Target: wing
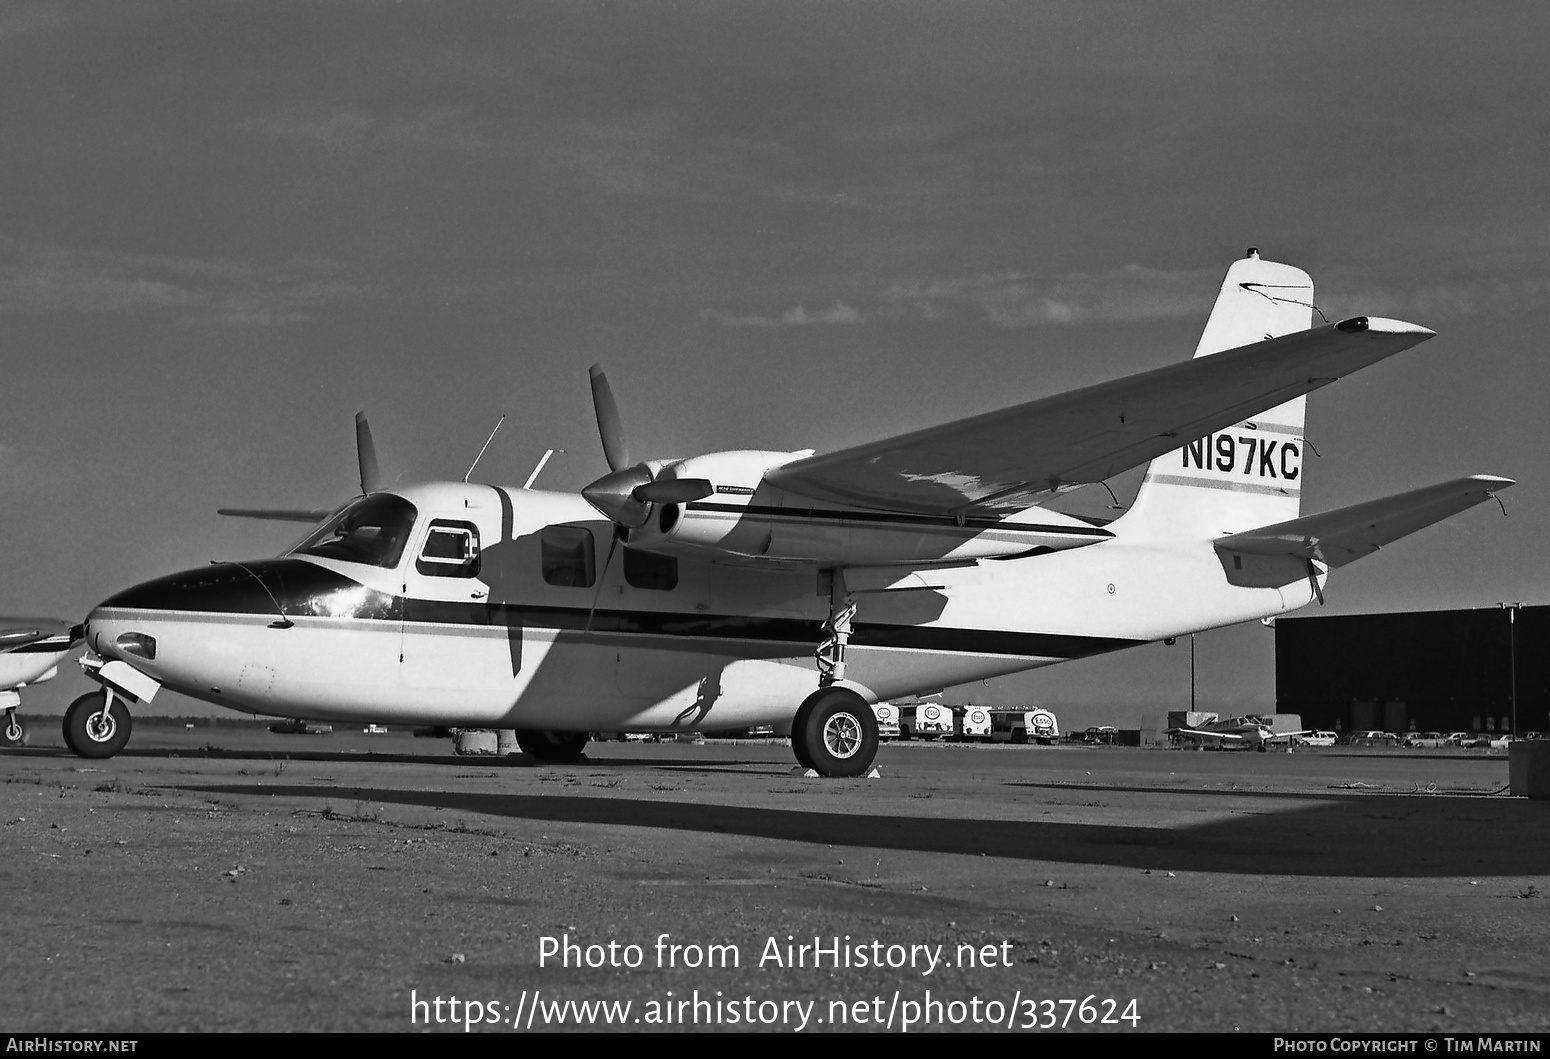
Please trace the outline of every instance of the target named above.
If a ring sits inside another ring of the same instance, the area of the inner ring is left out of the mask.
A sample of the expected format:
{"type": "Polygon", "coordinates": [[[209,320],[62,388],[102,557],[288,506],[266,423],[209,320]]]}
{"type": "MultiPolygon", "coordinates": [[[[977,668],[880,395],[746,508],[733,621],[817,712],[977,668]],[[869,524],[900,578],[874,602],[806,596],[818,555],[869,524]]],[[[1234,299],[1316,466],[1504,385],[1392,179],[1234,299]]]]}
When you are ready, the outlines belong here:
{"type": "Polygon", "coordinates": [[[1358,317],[877,442],[794,461],[767,474],[766,482],[788,491],[832,503],[910,513],[1005,512],[1027,508],[1039,497],[1072,486],[1100,481],[1317,388],[1434,336],[1430,330],[1400,321],[1358,317]]]}
{"type": "Polygon", "coordinates": [[[1341,567],[1407,535],[1482,502],[1515,483],[1510,479],[1478,474],[1384,498],[1224,537],[1214,543],[1221,553],[1278,557],[1288,556],[1300,560],[1316,559],[1332,567],[1341,567]]]}
{"type": "Polygon", "coordinates": [[[1237,734],[1205,731],[1187,728],[1168,729],[1168,734],[1209,745],[1220,746],[1225,744],[1243,742],[1245,738],[1237,734]]]}
{"type": "Polygon", "coordinates": [[[66,651],[83,637],[82,627],[64,620],[49,618],[32,618],[0,617],[0,653],[23,653],[57,651],[66,651]]]}

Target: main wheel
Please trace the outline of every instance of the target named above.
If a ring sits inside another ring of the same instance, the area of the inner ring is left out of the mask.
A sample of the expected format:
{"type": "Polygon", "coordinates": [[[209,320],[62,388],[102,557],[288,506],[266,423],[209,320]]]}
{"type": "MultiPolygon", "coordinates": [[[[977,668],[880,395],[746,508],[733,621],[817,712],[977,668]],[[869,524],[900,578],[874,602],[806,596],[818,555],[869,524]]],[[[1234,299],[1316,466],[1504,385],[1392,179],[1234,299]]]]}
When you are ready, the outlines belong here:
{"type": "Polygon", "coordinates": [[[18,747],[26,745],[28,738],[27,728],[13,715],[7,715],[4,724],[0,726],[0,747],[18,747]]]}
{"type": "Polygon", "coordinates": [[[792,721],[790,738],[793,753],[802,769],[811,769],[815,767],[809,749],[806,733],[806,721],[812,711],[814,697],[810,696],[799,707],[792,721]]]}
{"type": "Polygon", "coordinates": [[[809,767],[826,777],[857,777],[865,774],[873,764],[879,743],[878,726],[870,705],[853,692],[840,688],[822,689],[808,698],[799,710],[793,728],[793,746],[803,745],[810,760],[809,767]]]}
{"type": "Polygon", "coordinates": [[[127,705],[115,695],[109,707],[103,707],[107,692],[93,692],[76,699],[66,711],[63,722],[63,732],[66,743],[79,756],[90,758],[109,758],[123,749],[131,736],[132,722],[127,705]]]}
{"type": "Polygon", "coordinates": [[[583,733],[534,730],[518,730],[516,734],[517,743],[522,750],[539,761],[571,761],[580,757],[589,738],[589,733],[583,733]]]}

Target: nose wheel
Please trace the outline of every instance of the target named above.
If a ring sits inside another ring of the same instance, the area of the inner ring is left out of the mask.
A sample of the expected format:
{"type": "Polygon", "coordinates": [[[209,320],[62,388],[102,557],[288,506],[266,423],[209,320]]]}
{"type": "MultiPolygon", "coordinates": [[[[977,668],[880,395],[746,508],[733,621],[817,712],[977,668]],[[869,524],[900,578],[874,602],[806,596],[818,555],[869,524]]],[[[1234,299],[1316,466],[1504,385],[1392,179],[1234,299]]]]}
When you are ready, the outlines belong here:
{"type": "Polygon", "coordinates": [[[66,711],[63,722],[63,736],[68,747],[79,756],[98,759],[112,757],[124,748],[131,736],[132,720],[126,703],[111,691],[105,689],[84,695],[74,701],[66,711]]]}
{"type": "Polygon", "coordinates": [[[4,726],[0,726],[0,747],[8,748],[24,746],[28,739],[28,733],[26,727],[16,718],[14,709],[6,709],[4,726]]]}

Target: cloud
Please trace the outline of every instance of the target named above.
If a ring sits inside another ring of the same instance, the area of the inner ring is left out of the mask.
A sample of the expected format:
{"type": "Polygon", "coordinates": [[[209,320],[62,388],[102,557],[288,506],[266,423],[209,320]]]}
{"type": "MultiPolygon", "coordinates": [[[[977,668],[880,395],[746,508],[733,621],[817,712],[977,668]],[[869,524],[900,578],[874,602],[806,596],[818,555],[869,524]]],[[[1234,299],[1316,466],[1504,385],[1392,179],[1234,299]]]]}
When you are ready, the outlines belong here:
{"type": "Polygon", "coordinates": [[[337,278],[341,266],[322,258],[298,258],[279,265],[261,266],[232,260],[181,258],[102,251],[85,251],[0,237],[0,314],[98,313],[176,311],[182,324],[276,325],[304,321],[314,307],[360,295],[361,288],[337,278]]]}
{"type": "Polygon", "coordinates": [[[1037,277],[1018,271],[928,281],[914,280],[897,282],[882,292],[881,301],[892,315],[911,314],[934,320],[972,315],[1004,328],[1198,316],[1208,310],[1220,277],[1217,269],[1160,270],[1131,265],[1101,274],[1076,273],[1060,277],[1037,277]]]}
{"type": "Polygon", "coordinates": [[[775,316],[746,315],[739,316],[706,309],[700,313],[700,322],[732,327],[772,327],[847,324],[858,324],[863,322],[863,317],[857,309],[836,300],[830,307],[810,312],[801,304],[775,316]]]}
{"type": "Polygon", "coordinates": [[[247,119],[239,125],[243,131],[275,139],[297,141],[351,155],[387,147],[478,155],[495,152],[501,147],[472,119],[470,107],[421,107],[402,115],[390,117],[374,115],[350,105],[328,107],[304,106],[247,119]]]}
{"type": "Polygon", "coordinates": [[[1408,290],[1371,284],[1369,277],[1351,277],[1350,282],[1342,284],[1338,275],[1326,278],[1321,288],[1334,294],[1327,299],[1319,299],[1320,307],[1333,319],[1358,313],[1389,316],[1421,322],[1482,315],[1531,312],[1550,307],[1550,275],[1526,275],[1519,273],[1510,277],[1460,275],[1420,282],[1408,290]]]}

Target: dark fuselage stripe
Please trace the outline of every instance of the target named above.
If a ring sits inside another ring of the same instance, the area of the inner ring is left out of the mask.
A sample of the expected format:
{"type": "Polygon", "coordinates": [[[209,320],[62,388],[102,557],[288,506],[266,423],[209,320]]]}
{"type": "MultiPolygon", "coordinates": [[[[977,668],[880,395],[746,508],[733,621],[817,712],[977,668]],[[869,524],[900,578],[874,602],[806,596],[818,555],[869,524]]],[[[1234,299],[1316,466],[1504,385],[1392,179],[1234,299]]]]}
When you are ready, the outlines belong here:
{"type": "MultiPolygon", "coordinates": [[[[821,620],[769,618],[648,611],[601,610],[591,613],[584,608],[540,607],[401,599],[403,622],[410,625],[507,629],[509,634],[531,629],[608,634],[624,634],[716,641],[739,640],[812,647],[824,637],[821,620]]],[[[1126,638],[917,626],[886,625],[858,622],[849,642],[852,646],[900,648],[914,650],[1070,659],[1136,646],[1147,641],[1126,638]]],[[[272,617],[273,610],[262,605],[205,612],[272,617]]],[[[139,603],[123,607],[124,611],[188,611],[174,604],[164,608],[139,603]]],[[[359,618],[368,625],[398,624],[390,618],[359,618]]]]}

